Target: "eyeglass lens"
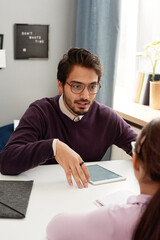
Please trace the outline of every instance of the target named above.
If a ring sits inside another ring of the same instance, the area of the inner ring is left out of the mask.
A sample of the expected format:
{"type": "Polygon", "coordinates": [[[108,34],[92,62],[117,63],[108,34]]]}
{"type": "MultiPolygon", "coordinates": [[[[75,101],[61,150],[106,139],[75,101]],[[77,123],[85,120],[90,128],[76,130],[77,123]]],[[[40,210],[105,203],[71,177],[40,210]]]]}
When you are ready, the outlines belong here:
{"type": "MultiPolygon", "coordinates": [[[[72,92],[75,93],[79,93],[83,92],[84,88],[85,90],[85,85],[83,84],[74,84],[74,83],[70,85],[71,87],[72,92]]],[[[99,84],[89,84],[87,88],[89,92],[89,93],[94,94],[96,94],[98,92],[99,88],[99,84]]]]}

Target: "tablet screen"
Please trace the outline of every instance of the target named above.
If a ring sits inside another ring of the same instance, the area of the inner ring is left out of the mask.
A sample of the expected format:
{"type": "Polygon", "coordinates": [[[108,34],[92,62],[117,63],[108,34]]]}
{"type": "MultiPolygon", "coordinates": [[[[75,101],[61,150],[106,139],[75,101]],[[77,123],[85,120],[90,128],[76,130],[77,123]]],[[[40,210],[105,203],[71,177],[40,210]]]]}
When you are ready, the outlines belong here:
{"type": "Polygon", "coordinates": [[[100,166],[101,165],[96,164],[95,165],[91,165],[87,166],[88,169],[90,174],[91,182],[92,183],[98,184],[99,183],[110,182],[114,181],[125,180],[125,178],[120,175],[105,168],[100,166]]]}

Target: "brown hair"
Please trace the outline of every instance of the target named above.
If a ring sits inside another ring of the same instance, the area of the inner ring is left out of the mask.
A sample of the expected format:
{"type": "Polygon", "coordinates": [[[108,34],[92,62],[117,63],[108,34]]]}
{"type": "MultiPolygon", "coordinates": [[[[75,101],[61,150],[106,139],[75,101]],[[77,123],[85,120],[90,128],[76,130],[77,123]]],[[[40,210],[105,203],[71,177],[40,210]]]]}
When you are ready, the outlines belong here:
{"type": "Polygon", "coordinates": [[[72,70],[73,66],[78,65],[83,67],[90,68],[94,70],[98,76],[98,81],[99,83],[103,73],[103,69],[99,59],[97,56],[91,53],[87,50],[82,48],[71,48],[63,57],[60,61],[58,65],[57,79],[64,85],[66,80],[66,79],[72,70]]]}
{"type": "MultiPolygon", "coordinates": [[[[160,118],[156,118],[149,123],[143,128],[141,133],[137,139],[135,147],[135,152],[136,154],[139,158],[144,168],[146,175],[150,177],[153,181],[158,182],[160,183],[160,118]]],[[[159,240],[160,238],[160,189],[159,189],[148,204],[139,222],[138,223],[133,235],[133,240],[151,240],[149,239],[155,240],[159,240]]]]}

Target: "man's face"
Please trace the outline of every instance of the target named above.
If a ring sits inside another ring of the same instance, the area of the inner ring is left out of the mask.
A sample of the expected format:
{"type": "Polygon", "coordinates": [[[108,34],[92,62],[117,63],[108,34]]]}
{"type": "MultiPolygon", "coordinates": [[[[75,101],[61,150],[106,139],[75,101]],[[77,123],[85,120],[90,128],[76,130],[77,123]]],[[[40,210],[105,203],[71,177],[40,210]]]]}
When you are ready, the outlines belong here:
{"type": "Polygon", "coordinates": [[[96,94],[90,94],[88,91],[87,86],[90,84],[94,84],[98,83],[98,76],[94,70],[79,66],[75,65],[72,70],[68,77],[64,86],[64,88],[61,83],[60,81],[59,84],[59,88],[63,91],[64,103],[67,108],[70,112],[76,116],[85,114],[89,109],[93,102],[95,98],[96,94]],[[84,90],[80,93],[73,93],[71,90],[71,86],[67,84],[72,84],[74,83],[84,84],[85,86],[84,90]]]}

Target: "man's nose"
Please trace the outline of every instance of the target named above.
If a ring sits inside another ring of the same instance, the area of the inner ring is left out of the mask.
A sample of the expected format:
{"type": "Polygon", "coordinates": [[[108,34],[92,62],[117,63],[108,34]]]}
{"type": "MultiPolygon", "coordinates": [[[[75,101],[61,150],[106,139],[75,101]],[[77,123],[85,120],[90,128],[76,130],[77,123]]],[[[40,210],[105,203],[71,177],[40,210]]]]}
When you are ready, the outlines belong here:
{"type": "Polygon", "coordinates": [[[87,99],[89,98],[89,92],[87,87],[86,85],[83,91],[82,91],[80,95],[81,95],[82,98],[87,99]]]}

